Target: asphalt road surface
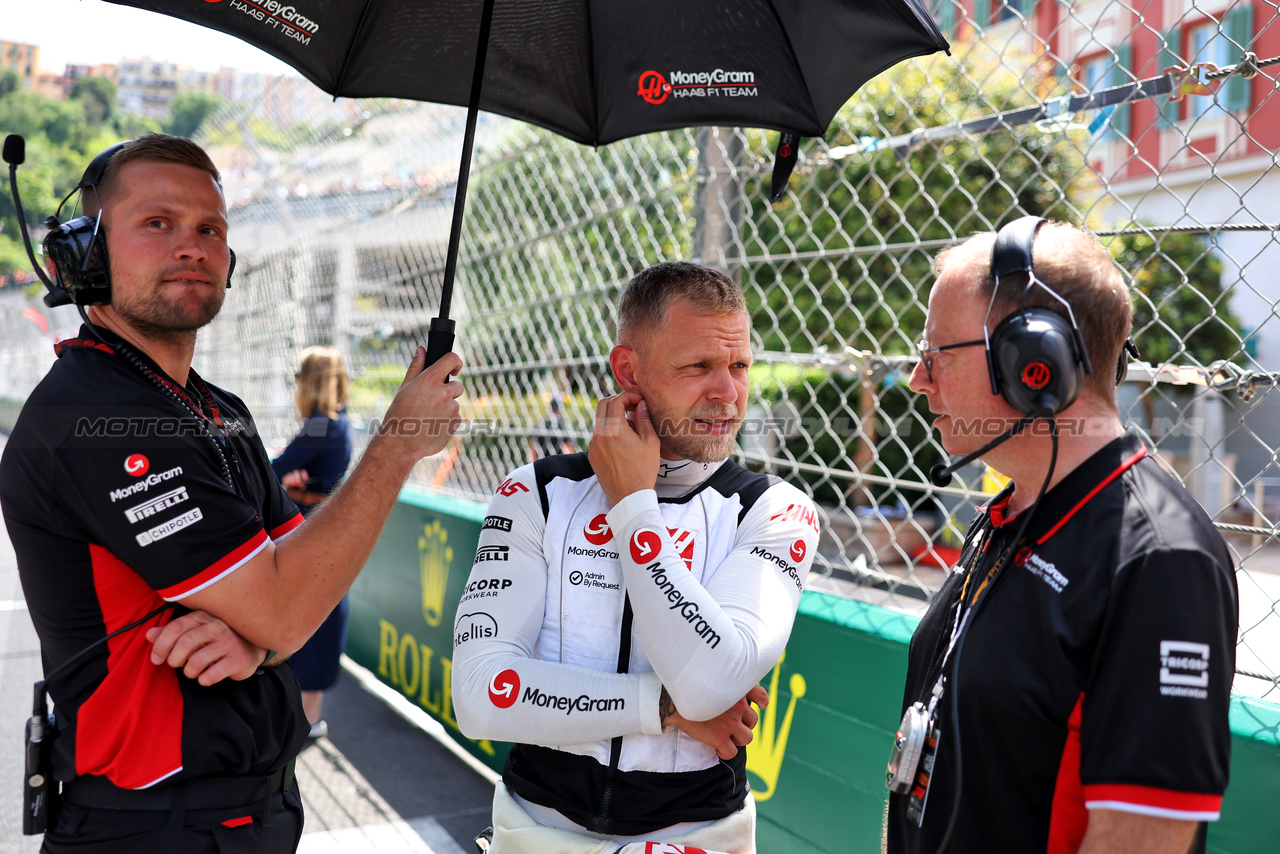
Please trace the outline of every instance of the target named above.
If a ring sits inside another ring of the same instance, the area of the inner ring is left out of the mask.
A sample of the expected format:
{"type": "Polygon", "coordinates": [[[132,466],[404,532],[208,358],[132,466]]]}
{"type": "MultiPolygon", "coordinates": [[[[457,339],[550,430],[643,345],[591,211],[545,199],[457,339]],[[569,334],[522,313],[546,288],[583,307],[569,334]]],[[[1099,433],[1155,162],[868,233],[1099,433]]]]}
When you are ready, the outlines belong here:
{"type": "MultiPolygon", "coordinates": [[[[422,726],[426,713],[400,713],[355,669],[343,672],[337,687],[324,698],[324,716],[329,725],[329,736],[311,743],[299,757],[298,777],[306,811],[306,823],[300,853],[309,854],[473,854],[473,835],[488,825],[493,783],[442,745],[422,726]]],[[[41,675],[38,641],[23,599],[15,558],[6,533],[0,525],[0,854],[33,854],[39,850],[40,837],[24,837],[21,832],[21,786],[24,727],[31,710],[32,685],[41,675]]]]}

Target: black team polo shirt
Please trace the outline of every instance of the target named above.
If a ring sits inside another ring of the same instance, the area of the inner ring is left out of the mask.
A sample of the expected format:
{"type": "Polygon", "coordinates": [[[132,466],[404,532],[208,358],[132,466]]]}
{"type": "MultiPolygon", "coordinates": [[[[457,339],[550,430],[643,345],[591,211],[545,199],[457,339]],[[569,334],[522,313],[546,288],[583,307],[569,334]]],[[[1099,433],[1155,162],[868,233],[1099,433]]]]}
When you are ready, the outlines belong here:
{"type": "MultiPolygon", "coordinates": [[[[955,806],[958,739],[963,770],[962,795],[949,852],[1075,851],[1084,835],[1090,806],[1199,822],[1217,819],[1228,779],[1230,744],[1228,713],[1238,616],[1235,572],[1224,541],[1191,495],[1159,465],[1132,430],[1089,458],[1043,497],[1015,555],[979,601],[959,662],[959,740],[952,715],[951,678],[940,703],[938,754],[921,828],[906,817],[907,795],[891,795],[888,829],[890,854],[935,851],[955,806]]],[[[916,630],[911,643],[904,706],[927,699],[950,634],[963,579],[958,571],[949,578],[916,630]]],[[[1010,487],[984,509],[993,526],[977,562],[975,583],[980,581],[1020,528],[1021,517],[1006,518],[1010,487]]],[[[1205,850],[1202,824],[1196,851],[1205,850]]]]}
{"type": "MultiPolygon", "coordinates": [[[[0,503],[16,554],[25,597],[39,637],[46,674],[107,635],[171,601],[178,605],[103,644],[49,686],[59,723],[54,776],[65,781],[79,775],[101,775],[122,788],[142,788],[164,781],[222,775],[267,775],[284,766],[303,747],[308,731],[296,679],[288,665],[266,668],[248,679],[203,687],[166,664],[152,665],[146,631],[186,612],[182,599],[235,571],[273,540],[280,540],[302,522],[273,472],[246,406],[235,396],[192,378],[183,389],[142,354],[142,362],[207,418],[222,441],[236,488],[229,486],[212,445],[170,399],[85,327],[78,338],[57,345],[59,358],[25,404],[0,462],[0,503]]],[[[113,346],[121,341],[105,329],[98,332],[113,346]]]]}

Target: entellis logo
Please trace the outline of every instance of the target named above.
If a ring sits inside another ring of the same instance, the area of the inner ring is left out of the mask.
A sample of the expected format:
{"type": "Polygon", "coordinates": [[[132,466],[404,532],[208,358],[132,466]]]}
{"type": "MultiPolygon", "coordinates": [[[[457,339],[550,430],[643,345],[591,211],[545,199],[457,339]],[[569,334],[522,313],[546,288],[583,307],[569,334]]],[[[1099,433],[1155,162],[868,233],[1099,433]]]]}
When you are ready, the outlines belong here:
{"type": "Polygon", "coordinates": [[[584,535],[588,542],[596,546],[601,546],[608,542],[612,539],[612,533],[605,514],[599,514],[592,519],[584,528],[584,535]]]}
{"type": "MultiPolygon", "coordinates": [[[[807,688],[806,679],[800,673],[792,673],[789,682],[791,695],[780,730],[776,727],[777,704],[772,702],[764,710],[752,732],[751,749],[747,752],[746,769],[762,781],[764,785],[759,788],[753,783],[751,787],[754,798],[758,801],[768,800],[776,790],[798,699],[805,695],[807,688]]],[[[786,656],[785,651],[770,675],[769,697],[776,700],[781,667],[786,656]]]]}
{"type": "Polygon", "coordinates": [[[489,695],[492,703],[499,708],[506,709],[514,705],[518,698],[520,689],[520,680],[517,672],[512,669],[507,669],[496,675],[491,682],[489,688],[489,695]]]}
{"type": "Polygon", "coordinates": [[[1052,378],[1052,372],[1048,365],[1040,360],[1026,364],[1021,375],[1022,382],[1029,388],[1036,390],[1042,389],[1048,385],[1052,378]]]}
{"type": "Polygon", "coordinates": [[[140,477],[148,472],[149,468],[149,461],[147,457],[141,454],[133,454],[128,457],[124,463],[125,472],[135,477],[140,477]]]}
{"type": "Polygon", "coordinates": [[[640,75],[637,94],[650,104],[660,104],[664,102],[672,91],[672,87],[660,72],[649,70],[640,75]]]}
{"type": "Polygon", "coordinates": [[[428,625],[434,627],[441,625],[449,570],[453,555],[453,548],[447,545],[448,531],[438,519],[424,526],[424,533],[418,539],[423,615],[428,625]]]}
{"type": "Polygon", "coordinates": [[[651,560],[656,559],[661,549],[662,541],[659,533],[650,529],[640,529],[633,534],[630,543],[630,551],[633,561],[638,564],[646,563],[651,560]]]}

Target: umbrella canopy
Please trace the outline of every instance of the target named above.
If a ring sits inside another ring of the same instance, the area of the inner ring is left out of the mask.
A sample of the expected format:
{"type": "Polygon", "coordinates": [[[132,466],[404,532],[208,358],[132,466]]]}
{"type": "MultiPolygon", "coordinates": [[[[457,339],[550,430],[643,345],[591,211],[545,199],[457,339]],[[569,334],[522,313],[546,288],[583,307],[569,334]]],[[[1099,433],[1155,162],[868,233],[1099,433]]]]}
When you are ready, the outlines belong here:
{"type": "MultiPolygon", "coordinates": [[[[535,124],[586,145],[603,144],[643,133],[700,125],[762,127],[800,136],[822,136],[839,107],[868,79],[905,58],[947,49],[945,40],[919,0],[649,0],[643,4],[609,0],[495,0],[479,108],[535,124]]],[[[215,0],[176,3],[171,0],[107,0],[184,19],[240,38],[283,60],[324,91],[344,97],[394,97],[468,106],[483,0],[215,0]]]]}
{"type": "Polygon", "coordinates": [[[583,144],[598,145],[645,133],[691,126],[749,126],[781,130],[771,198],[779,198],[796,159],[799,137],[823,135],[837,110],[866,80],[904,59],[947,49],[947,43],[920,0],[653,0],[641,4],[603,0],[190,0],[106,0],[188,20],[238,37],[290,64],[320,88],[336,97],[396,97],[469,107],[453,219],[441,290],[440,316],[431,320],[427,345],[428,365],[452,348],[454,323],[449,316],[478,108],[539,125],[583,144]]]}

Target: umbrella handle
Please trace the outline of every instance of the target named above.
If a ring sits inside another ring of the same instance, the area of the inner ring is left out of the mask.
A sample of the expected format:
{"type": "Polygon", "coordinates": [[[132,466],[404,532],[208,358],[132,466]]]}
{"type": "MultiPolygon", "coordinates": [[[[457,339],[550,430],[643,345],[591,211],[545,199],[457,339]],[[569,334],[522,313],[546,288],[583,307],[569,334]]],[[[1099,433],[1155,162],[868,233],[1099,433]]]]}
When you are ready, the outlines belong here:
{"type": "Polygon", "coordinates": [[[445,354],[452,351],[454,345],[456,321],[448,318],[436,317],[431,319],[428,334],[425,367],[430,367],[445,354]]]}

